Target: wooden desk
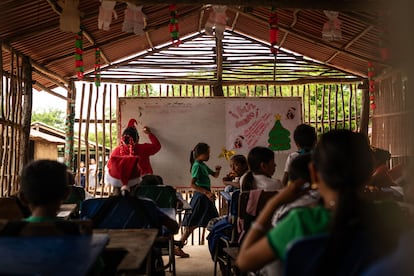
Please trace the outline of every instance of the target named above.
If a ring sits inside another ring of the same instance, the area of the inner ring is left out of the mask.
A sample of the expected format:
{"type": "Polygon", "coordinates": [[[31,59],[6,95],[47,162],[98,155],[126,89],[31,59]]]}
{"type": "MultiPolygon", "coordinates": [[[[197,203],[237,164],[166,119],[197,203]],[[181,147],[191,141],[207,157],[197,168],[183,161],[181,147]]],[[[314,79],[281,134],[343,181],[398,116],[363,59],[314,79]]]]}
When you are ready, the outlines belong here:
{"type": "Polygon", "coordinates": [[[87,235],[75,236],[70,235],[66,236],[19,237],[0,237],[0,275],[6,275],[18,274],[21,275],[85,275],[90,271],[107,244],[109,239],[107,234],[95,234],[88,236],[87,235]]]}
{"type": "Polygon", "coordinates": [[[106,250],[126,250],[125,255],[121,261],[118,267],[118,271],[133,271],[138,270],[141,266],[143,262],[150,252],[158,233],[158,229],[95,229],[93,233],[105,233],[109,235],[109,243],[106,248],[106,250]]]}
{"type": "Polygon", "coordinates": [[[69,219],[70,215],[77,209],[77,205],[75,204],[62,204],[60,207],[60,209],[57,215],[57,217],[65,219],[69,219]]]}

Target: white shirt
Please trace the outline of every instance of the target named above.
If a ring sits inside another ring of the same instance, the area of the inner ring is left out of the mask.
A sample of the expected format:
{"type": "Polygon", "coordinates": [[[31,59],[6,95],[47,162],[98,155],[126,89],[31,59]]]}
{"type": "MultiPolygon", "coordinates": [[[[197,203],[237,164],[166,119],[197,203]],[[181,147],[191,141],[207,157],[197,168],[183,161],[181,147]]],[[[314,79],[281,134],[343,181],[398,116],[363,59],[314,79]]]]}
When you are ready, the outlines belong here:
{"type": "Polygon", "coordinates": [[[290,153],[287,158],[286,160],[284,172],[288,172],[290,164],[291,164],[292,160],[298,156],[299,154],[299,152],[295,151],[291,153],[290,153]]]}
{"type": "MultiPolygon", "coordinates": [[[[262,174],[253,174],[254,183],[256,187],[254,188],[259,189],[261,189],[265,191],[275,191],[283,188],[282,182],[278,179],[276,179],[266,176],[262,174]]],[[[243,183],[244,179],[247,175],[245,174],[240,178],[240,183],[243,183]]]]}

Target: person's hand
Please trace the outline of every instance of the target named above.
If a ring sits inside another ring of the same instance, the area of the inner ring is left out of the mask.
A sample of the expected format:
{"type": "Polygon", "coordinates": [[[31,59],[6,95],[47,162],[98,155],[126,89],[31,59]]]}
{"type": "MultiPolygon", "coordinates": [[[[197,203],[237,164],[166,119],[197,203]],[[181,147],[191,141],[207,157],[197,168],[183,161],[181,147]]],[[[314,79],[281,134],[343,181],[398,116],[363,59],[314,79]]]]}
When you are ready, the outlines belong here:
{"type": "Polygon", "coordinates": [[[151,132],[150,128],[146,126],[145,127],[144,125],[143,130],[145,134],[150,134],[151,132]]]}
{"type": "Polygon", "coordinates": [[[218,164],[215,168],[216,171],[220,171],[222,167],[219,165],[218,164]]]}

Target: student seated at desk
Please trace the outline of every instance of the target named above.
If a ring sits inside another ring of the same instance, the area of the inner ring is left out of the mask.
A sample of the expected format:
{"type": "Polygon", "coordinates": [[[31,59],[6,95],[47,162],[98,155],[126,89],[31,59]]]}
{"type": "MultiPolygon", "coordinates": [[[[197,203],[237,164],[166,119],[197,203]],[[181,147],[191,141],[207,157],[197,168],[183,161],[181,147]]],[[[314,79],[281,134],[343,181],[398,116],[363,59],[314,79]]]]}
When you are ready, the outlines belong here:
{"type": "Polygon", "coordinates": [[[233,155],[230,159],[230,165],[231,171],[222,179],[223,183],[226,187],[225,187],[224,191],[228,192],[232,192],[236,189],[240,189],[240,180],[241,176],[245,174],[248,170],[248,165],[247,160],[245,156],[240,154],[235,154],[237,155],[233,155]]]}
{"type": "MultiPolygon", "coordinates": [[[[304,193],[304,181],[296,181],[287,186],[269,201],[252,226],[242,244],[237,259],[237,266],[243,271],[250,271],[259,269],[269,262],[280,259],[283,263],[288,255],[289,244],[299,239],[313,235],[325,233],[329,237],[326,244],[320,244],[321,252],[309,265],[309,270],[304,275],[358,275],[373,262],[391,251],[396,246],[401,230],[404,226],[402,215],[395,204],[383,204],[377,205],[366,201],[362,198],[360,193],[365,184],[369,181],[373,170],[373,161],[367,138],[362,133],[355,133],[348,130],[333,130],[322,135],[312,155],[312,162],[309,166],[312,180],[317,186],[324,203],[313,208],[305,207],[290,211],[275,227],[271,227],[271,219],[275,210],[282,205],[292,201],[304,193]]],[[[296,261],[300,263],[308,261],[306,257],[296,261]]]]}

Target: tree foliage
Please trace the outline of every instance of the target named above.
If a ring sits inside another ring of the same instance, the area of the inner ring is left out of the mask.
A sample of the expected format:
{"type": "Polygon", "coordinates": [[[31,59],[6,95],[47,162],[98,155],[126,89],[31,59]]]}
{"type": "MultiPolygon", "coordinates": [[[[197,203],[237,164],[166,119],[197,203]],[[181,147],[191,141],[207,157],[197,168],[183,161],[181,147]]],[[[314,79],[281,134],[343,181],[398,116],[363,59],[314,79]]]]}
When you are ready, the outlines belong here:
{"type": "Polygon", "coordinates": [[[48,109],[44,109],[40,111],[34,111],[32,114],[32,118],[31,122],[41,122],[50,126],[61,130],[65,130],[65,115],[64,111],[55,108],[49,107],[48,109]]]}

